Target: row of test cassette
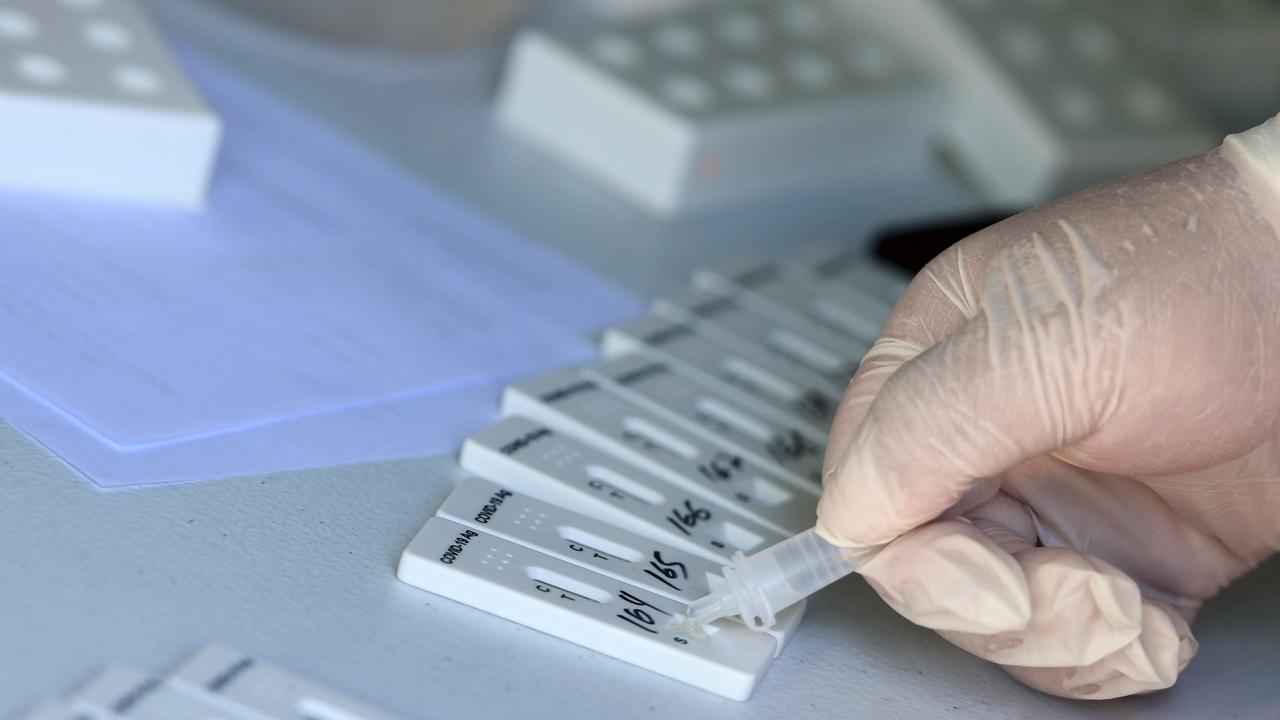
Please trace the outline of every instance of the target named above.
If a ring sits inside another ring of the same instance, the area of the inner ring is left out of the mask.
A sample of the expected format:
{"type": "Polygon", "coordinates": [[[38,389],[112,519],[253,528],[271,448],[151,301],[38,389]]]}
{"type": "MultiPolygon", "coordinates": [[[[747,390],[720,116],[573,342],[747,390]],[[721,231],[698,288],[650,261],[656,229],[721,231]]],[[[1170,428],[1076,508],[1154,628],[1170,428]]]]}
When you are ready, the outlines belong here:
{"type": "Polygon", "coordinates": [[[97,674],[67,698],[48,700],[31,709],[21,720],[396,720],[393,716],[224,645],[212,644],[200,650],[167,675],[155,675],[131,666],[114,665],[97,674]]]}
{"type": "Polygon", "coordinates": [[[721,621],[710,628],[710,640],[692,638],[668,625],[693,600],[709,592],[733,552],[752,552],[812,526],[820,490],[825,434],[845,386],[906,284],[901,276],[856,252],[825,249],[785,262],[751,264],[697,273],[689,291],[656,300],[648,317],[605,331],[600,361],[515,383],[503,395],[504,419],[468,438],[459,457],[467,476],[403,552],[397,573],[404,582],[729,698],[746,699],[799,624],[804,604],[786,611],[769,633],[755,633],[739,623],[721,621]]]}

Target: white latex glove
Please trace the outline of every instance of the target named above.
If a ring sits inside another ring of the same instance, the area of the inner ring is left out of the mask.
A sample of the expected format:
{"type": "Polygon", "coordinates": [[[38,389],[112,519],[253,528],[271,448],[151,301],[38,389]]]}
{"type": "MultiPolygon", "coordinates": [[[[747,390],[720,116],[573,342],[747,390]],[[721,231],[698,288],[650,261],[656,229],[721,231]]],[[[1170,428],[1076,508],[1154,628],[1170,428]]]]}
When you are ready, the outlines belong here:
{"type": "Polygon", "coordinates": [[[1187,626],[1202,602],[1280,548],[1280,141],[1280,117],[1211,152],[1093,188],[1011,218],[964,240],[938,257],[912,283],[852,382],[832,426],[818,530],[827,540],[847,546],[885,546],[863,569],[864,576],[894,609],[1045,693],[1098,700],[1170,686],[1198,648],[1187,626]]]}

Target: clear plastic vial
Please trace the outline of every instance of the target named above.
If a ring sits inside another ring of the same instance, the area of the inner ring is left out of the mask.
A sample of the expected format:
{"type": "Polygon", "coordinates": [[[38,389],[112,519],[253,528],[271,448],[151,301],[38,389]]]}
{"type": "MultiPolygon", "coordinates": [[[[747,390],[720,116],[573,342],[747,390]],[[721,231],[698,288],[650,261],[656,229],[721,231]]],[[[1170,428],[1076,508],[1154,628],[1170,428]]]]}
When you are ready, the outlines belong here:
{"type": "Polygon", "coordinates": [[[739,551],[732,556],[732,564],[724,567],[724,581],[708,595],[690,604],[687,619],[694,625],[701,626],[720,618],[739,615],[745,624],[755,630],[765,630],[774,626],[776,614],[835,581],[857,570],[868,555],[866,550],[836,546],[826,542],[811,528],[748,557],[739,551]]]}

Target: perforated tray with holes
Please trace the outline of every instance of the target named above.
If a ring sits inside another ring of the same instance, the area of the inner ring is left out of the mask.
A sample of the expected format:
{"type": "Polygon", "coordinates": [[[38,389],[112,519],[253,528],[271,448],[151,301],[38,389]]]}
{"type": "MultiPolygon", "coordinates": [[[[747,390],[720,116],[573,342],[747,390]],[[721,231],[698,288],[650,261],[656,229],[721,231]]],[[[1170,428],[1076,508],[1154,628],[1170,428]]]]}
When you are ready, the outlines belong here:
{"type": "Polygon", "coordinates": [[[884,38],[850,29],[824,0],[749,0],[742,2],[711,2],[678,12],[658,13],[637,21],[569,31],[527,30],[515,40],[497,104],[501,123],[638,202],[662,214],[792,187],[869,171],[925,154],[938,97],[905,55],[884,38]]]}
{"type": "Polygon", "coordinates": [[[179,68],[136,0],[0,0],[0,114],[5,130],[0,136],[0,185],[34,191],[82,194],[116,199],[193,207],[201,205],[221,135],[221,125],[179,68]]]}

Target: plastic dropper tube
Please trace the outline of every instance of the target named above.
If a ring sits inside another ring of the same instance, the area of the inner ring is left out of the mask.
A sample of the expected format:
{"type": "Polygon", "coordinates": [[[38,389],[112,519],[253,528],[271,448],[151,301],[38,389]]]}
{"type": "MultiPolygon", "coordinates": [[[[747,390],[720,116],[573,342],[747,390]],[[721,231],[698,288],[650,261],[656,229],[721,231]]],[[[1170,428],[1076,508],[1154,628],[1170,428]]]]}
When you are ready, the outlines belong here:
{"type": "Polygon", "coordinates": [[[777,613],[858,569],[868,556],[867,550],[840,547],[827,542],[812,528],[749,556],[739,551],[731,557],[732,564],[724,567],[724,581],[708,595],[690,604],[687,620],[694,625],[701,626],[721,618],[739,615],[744,623],[755,630],[767,630],[774,625],[777,613]]]}

